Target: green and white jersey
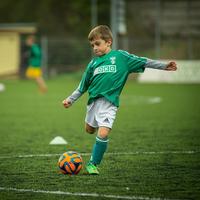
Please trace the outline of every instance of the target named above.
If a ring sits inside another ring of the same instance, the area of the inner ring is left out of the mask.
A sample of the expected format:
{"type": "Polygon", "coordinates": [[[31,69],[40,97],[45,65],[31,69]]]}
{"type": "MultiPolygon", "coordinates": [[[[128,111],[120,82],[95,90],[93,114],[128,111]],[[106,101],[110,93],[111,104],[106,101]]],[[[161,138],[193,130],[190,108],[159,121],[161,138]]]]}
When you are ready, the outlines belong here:
{"type": "Polygon", "coordinates": [[[124,86],[127,80],[129,74],[133,72],[137,73],[140,72],[144,72],[146,63],[148,58],[139,57],[122,50],[111,50],[108,54],[102,55],[104,56],[94,58],[88,65],[84,73],[81,81],[78,88],[79,92],[83,94],[84,92],[88,91],[89,97],[88,104],[92,103],[96,98],[104,97],[113,104],[118,107],[119,105],[119,97],[124,86]]]}

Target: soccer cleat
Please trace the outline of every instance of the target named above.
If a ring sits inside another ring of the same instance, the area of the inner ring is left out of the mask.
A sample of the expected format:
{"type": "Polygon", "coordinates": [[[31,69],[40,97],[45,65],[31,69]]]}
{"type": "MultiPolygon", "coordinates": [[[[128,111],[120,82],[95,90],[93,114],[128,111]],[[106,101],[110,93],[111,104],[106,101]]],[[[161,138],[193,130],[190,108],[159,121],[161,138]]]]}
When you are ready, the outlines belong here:
{"type": "Polygon", "coordinates": [[[90,162],[88,162],[87,166],[86,164],[86,169],[89,174],[92,175],[99,175],[99,172],[96,166],[90,162]]]}

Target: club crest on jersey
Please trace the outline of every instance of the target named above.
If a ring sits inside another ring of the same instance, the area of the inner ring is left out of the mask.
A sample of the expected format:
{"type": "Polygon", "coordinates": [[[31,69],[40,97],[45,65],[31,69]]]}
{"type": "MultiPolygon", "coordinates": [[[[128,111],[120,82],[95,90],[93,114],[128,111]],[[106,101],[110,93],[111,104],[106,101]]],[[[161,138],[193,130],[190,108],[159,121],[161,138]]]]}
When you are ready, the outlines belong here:
{"type": "Polygon", "coordinates": [[[116,58],[117,57],[110,57],[111,64],[115,64],[116,58]]]}
{"type": "Polygon", "coordinates": [[[105,66],[101,66],[97,68],[94,70],[94,75],[93,73],[94,76],[101,73],[115,73],[116,71],[116,65],[103,65],[105,66]]]}

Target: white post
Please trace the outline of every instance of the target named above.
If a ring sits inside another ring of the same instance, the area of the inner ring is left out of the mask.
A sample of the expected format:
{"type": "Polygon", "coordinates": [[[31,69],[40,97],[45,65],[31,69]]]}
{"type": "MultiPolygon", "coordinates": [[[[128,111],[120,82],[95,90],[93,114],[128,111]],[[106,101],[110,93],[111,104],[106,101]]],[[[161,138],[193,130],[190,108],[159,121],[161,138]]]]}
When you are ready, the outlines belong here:
{"type": "Polygon", "coordinates": [[[161,34],[160,25],[161,9],[161,5],[160,0],[157,0],[156,3],[156,8],[155,6],[157,14],[156,17],[155,32],[155,54],[157,59],[161,58],[160,57],[160,53],[161,41],[161,34]]]}
{"type": "Polygon", "coordinates": [[[42,57],[42,68],[44,73],[44,77],[47,78],[48,78],[48,40],[46,36],[42,36],[41,41],[42,57]]]}
{"type": "Polygon", "coordinates": [[[98,21],[97,8],[97,0],[91,0],[91,27],[93,28],[97,25],[98,21]]]}
{"type": "Polygon", "coordinates": [[[118,41],[117,34],[118,30],[117,21],[117,7],[116,9],[117,5],[116,7],[117,3],[117,0],[111,0],[111,18],[110,16],[111,20],[111,28],[113,35],[113,42],[112,47],[113,49],[117,49],[118,47],[118,41]]]}

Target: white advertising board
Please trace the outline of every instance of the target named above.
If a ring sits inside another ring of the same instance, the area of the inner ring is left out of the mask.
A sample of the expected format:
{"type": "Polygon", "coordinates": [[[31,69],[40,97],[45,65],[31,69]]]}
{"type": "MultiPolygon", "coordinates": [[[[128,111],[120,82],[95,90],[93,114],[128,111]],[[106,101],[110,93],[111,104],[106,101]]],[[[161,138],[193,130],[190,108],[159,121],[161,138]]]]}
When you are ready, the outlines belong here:
{"type": "MultiPolygon", "coordinates": [[[[178,60],[180,61],[176,61],[178,69],[174,72],[175,71],[170,71],[158,70],[146,68],[144,73],[141,73],[138,78],[138,81],[141,82],[146,82],[153,83],[151,82],[158,83],[200,83],[200,60],[191,61],[183,60],[178,60]]],[[[168,61],[163,61],[166,62],[168,61]]]]}

